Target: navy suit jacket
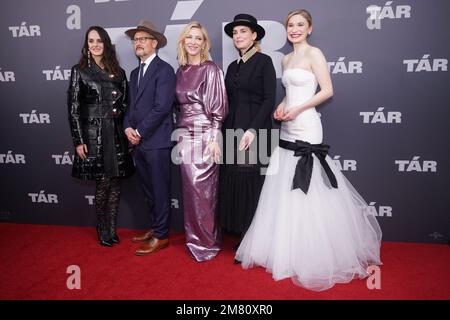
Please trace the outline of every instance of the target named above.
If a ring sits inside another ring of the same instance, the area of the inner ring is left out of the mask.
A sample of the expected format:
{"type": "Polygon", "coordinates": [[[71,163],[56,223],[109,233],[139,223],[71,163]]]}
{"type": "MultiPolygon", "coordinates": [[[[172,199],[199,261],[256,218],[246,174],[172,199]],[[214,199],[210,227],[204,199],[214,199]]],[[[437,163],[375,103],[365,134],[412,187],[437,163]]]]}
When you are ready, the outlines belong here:
{"type": "Polygon", "coordinates": [[[172,110],[175,94],[176,77],[173,68],[166,62],[156,56],[147,68],[147,69],[138,90],[137,85],[139,70],[139,66],[131,72],[129,88],[129,106],[125,115],[124,122],[124,129],[130,127],[137,130],[141,136],[141,140],[140,147],[147,149],[158,149],[172,147],[171,135],[173,128],[173,119],[172,110]]]}

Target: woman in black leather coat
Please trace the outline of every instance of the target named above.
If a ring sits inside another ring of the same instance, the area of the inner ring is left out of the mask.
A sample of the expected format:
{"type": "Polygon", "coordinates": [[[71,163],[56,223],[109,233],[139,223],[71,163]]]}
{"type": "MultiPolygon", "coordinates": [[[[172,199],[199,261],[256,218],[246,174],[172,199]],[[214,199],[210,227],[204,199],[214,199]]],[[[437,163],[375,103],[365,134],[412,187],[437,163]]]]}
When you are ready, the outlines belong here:
{"type": "Polygon", "coordinates": [[[134,168],[122,126],[123,118],[127,104],[127,80],[124,70],[120,68],[116,55],[109,36],[103,28],[98,26],[92,26],[87,30],[80,60],[78,64],[72,67],[70,85],[68,92],[69,119],[73,141],[76,151],[72,172],[72,176],[84,180],[96,180],[95,203],[97,218],[97,232],[100,245],[110,246],[114,243],[119,243],[119,239],[116,233],[117,215],[120,198],[120,178],[131,175],[134,168]]]}

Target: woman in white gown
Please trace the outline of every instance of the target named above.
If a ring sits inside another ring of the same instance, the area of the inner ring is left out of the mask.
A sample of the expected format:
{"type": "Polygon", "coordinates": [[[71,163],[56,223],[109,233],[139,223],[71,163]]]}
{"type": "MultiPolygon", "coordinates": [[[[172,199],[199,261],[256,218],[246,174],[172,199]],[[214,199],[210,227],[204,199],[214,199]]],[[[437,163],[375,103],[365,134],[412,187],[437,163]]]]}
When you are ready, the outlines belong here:
{"type": "Polygon", "coordinates": [[[320,116],[315,107],[334,95],[326,60],[320,49],[310,46],[307,41],[307,36],[312,32],[312,22],[310,14],[305,10],[295,10],[286,17],[287,38],[293,45],[294,51],[284,57],[282,82],[286,90],[286,96],[280,104],[274,114],[275,119],[282,121],[280,137],[280,146],[274,150],[254,218],[236,253],[236,259],[245,269],[255,266],[263,266],[277,280],[292,278],[294,283],[311,290],[320,291],[330,288],[336,283],[346,283],[355,278],[363,278],[368,276],[367,267],[371,265],[380,265],[381,230],[375,217],[367,208],[367,204],[340,171],[327,154],[328,146],[322,144],[322,128],[320,116]],[[316,94],[317,84],[320,89],[316,94]]]}

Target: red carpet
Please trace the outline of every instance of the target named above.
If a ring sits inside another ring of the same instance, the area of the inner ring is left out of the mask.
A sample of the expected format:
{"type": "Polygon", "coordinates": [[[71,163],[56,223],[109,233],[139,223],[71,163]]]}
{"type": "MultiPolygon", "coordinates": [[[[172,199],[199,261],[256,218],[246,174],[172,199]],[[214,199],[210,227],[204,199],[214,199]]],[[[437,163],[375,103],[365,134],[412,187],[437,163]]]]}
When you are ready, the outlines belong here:
{"type": "Polygon", "coordinates": [[[123,243],[112,248],[98,246],[94,228],[9,224],[0,224],[0,299],[181,299],[260,300],[344,299],[450,299],[450,247],[445,244],[428,244],[384,242],[382,248],[381,289],[368,290],[365,280],[355,280],[348,284],[340,284],[327,291],[316,293],[296,286],[289,280],[275,282],[263,268],[245,270],[233,263],[232,238],[226,238],[223,251],[211,262],[197,263],[186,253],[183,233],[172,234],[169,248],[149,256],[138,257],[133,254],[137,246],[129,241],[138,230],[118,230],[123,243]],[[81,290],[68,290],[65,284],[69,276],[66,272],[68,265],[78,265],[81,269],[81,290]]]}

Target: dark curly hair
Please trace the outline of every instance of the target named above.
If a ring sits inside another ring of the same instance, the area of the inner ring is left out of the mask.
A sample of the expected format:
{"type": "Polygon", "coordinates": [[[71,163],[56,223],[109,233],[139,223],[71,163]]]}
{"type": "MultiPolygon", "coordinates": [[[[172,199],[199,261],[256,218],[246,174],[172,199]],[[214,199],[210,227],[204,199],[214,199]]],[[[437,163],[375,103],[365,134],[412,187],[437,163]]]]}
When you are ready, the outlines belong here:
{"type": "Polygon", "coordinates": [[[88,68],[88,34],[93,30],[97,31],[104,45],[103,56],[101,61],[105,67],[106,71],[111,74],[118,75],[120,74],[120,68],[118,60],[117,60],[115,48],[112,44],[111,40],[108,34],[105,29],[99,26],[92,26],[86,31],[84,43],[82,50],[81,49],[82,54],[79,63],[81,69],[85,69],[88,68]]]}

